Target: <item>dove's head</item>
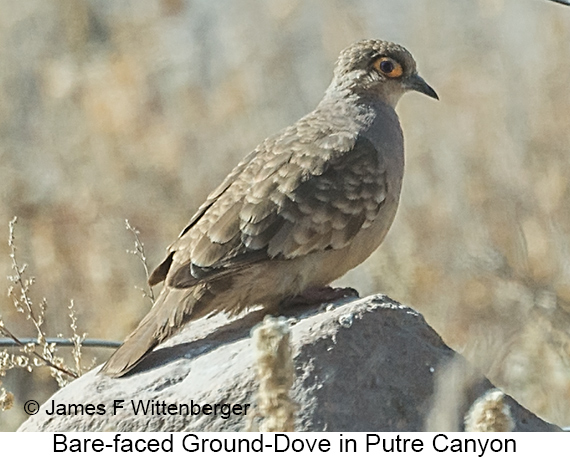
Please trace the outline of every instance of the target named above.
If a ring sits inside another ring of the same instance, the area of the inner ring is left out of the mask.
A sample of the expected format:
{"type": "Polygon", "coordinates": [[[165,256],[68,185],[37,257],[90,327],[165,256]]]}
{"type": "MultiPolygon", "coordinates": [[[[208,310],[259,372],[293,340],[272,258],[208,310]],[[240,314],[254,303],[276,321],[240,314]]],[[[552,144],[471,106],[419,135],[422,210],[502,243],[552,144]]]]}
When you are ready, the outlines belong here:
{"type": "Polygon", "coordinates": [[[350,93],[368,97],[379,98],[394,107],[402,95],[409,90],[420,92],[433,98],[439,99],[436,93],[417,72],[415,60],[405,48],[397,44],[379,40],[363,40],[355,43],[341,52],[334,71],[334,78],[327,92],[332,95],[334,93],[350,93]]]}

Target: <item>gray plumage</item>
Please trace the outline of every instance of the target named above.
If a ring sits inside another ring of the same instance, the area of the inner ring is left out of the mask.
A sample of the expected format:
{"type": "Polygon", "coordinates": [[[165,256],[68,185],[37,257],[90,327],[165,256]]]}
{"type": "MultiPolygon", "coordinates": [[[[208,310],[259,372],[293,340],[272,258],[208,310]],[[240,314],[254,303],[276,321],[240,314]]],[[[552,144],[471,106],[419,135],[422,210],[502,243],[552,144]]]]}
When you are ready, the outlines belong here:
{"type": "Polygon", "coordinates": [[[325,286],[366,259],[381,243],[394,219],[399,199],[404,167],[403,136],[394,106],[405,91],[416,90],[437,99],[436,94],[417,73],[415,61],[409,52],[399,45],[378,40],[368,40],[355,43],[341,53],[335,68],[333,80],[316,109],[289,127],[267,139],[241,161],[198,210],[177,240],[170,246],[167,258],[148,278],[151,285],[166,282],[152,310],[103,367],[102,372],[111,376],[120,376],[131,370],[145,354],[189,321],[216,312],[236,313],[248,306],[260,304],[272,309],[283,300],[301,294],[305,289],[325,286]]]}

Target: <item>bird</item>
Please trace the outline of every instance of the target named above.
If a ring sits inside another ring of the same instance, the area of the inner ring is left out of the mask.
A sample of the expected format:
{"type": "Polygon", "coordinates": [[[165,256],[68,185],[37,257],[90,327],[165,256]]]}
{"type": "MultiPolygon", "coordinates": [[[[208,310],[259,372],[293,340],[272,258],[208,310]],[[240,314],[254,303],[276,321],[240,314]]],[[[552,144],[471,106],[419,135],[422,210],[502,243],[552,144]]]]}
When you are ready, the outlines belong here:
{"type": "Polygon", "coordinates": [[[256,304],[272,311],[284,301],[325,290],[330,283],[363,262],[382,242],[394,220],[400,196],[404,167],[403,134],[395,108],[403,93],[413,90],[439,100],[437,93],[417,72],[415,59],[402,45],[382,40],[369,39],[356,42],[341,52],[335,66],[332,81],[315,109],[290,126],[263,141],[235,167],[199,208],[177,239],[167,250],[167,257],[150,275],[148,281],[152,287],[164,281],[163,287],[152,308],[101,369],[101,373],[111,377],[125,376],[156,346],[174,334],[188,322],[220,312],[234,315],[256,304]]]}

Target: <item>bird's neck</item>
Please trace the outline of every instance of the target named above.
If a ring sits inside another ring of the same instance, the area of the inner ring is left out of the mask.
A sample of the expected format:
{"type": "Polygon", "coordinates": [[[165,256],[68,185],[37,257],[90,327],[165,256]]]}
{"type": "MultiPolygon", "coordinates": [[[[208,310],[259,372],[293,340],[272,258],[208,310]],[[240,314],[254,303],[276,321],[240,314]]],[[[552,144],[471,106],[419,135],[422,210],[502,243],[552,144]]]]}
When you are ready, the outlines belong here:
{"type": "Polygon", "coordinates": [[[317,107],[317,111],[323,110],[330,114],[333,118],[350,120],[359,125],[359,130],[364,129],[371,124],[380,112],[382,115],[397,116],[393,104],[386,101],[382,98],[370,93],[357,93],[347,89],[339,91],[338,87],[333,90],[327,90],[326,94],[317,107]]]}
{"type": "Polygon", "coordinates": [[[393,108],[377,99],[364,97],[351,93],[341,93],[337,91],[328,94],[321,101],[315,110],[302,119],[302,123],[310,125],[315,138],[326,138],[327,147],[339,151],[348,151],[353,147],[359,135],[366,134],[378,121],[377,117],[395,118],[397,123],[397,116],[393,108]]]}

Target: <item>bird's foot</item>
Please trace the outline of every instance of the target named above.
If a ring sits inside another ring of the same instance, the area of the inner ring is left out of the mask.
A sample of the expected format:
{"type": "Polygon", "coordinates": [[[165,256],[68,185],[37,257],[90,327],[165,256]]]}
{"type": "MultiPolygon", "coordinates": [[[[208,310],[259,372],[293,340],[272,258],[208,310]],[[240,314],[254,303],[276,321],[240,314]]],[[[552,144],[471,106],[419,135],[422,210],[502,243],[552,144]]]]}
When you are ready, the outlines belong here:
{"type": "Polygon", "coordinates": [[[333,288],[328,286],[326,287],[310,287],[297,296],[291,297],[284,300],[280,303],[280,309],[286,309],[292,307],[307,306],[309,307],[326,303],[330,303],[344,298],[353,297],[359,297],[359,293],[354,288],[333,288]]]}

